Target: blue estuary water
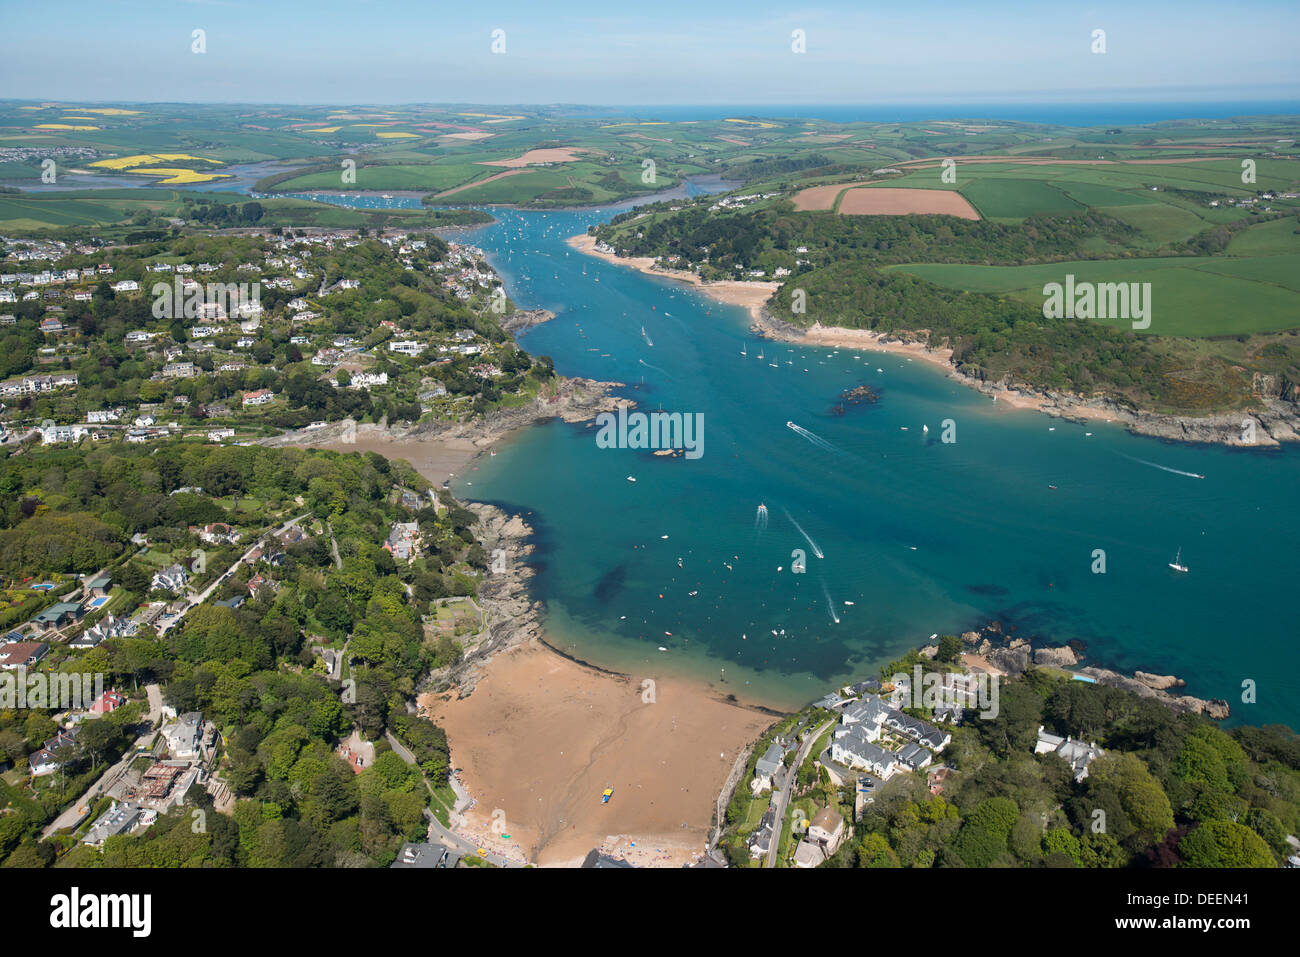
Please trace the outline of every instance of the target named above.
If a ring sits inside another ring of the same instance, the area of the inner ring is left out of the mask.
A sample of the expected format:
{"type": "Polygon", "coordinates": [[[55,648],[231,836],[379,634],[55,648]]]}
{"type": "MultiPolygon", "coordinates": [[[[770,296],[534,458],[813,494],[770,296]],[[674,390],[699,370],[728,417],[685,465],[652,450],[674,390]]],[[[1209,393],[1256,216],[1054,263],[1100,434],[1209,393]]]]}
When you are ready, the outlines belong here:
{"type": "Polygon", "coordinates": [[[627,383],[624,394],[644,410],[704,414],[703,455],[696,460],[597,446],[595,426],[556,422],[525,430],[452,484],[459,495],[521,511],[536,531],[534,596],[545,602],[548,634],[561,649],[608,668],[688,674],[744,701],[786,707],[803,704],[847,678],[873,676],[877,668],[935,633],[958,632],[997,620],[1043,642],[1084,641],[1090,664],[1182,676],[1190,694],[1228,699],[1236,722],[1300,724],[1300,684],[1293,599],[1300,511],[1300,451],[1190,446],[1131,436],[1114,424],[1077,425],[1000,405],[918,360],[865,350],[808,349],[753,339],[744,309],[719,304],[685,285],[584,256],[564,243],[612,211],[540,212],[493,209],[498,222],[456,237],[483,247],[521,307],[550,309],[557,318],[528,332],[522,343],[531,353],[551,356],[561,374],[627,383]],[[879,401],[834,411],[842,391],[863,384],[879,393],[879,401]],[[1256,682],[1258,703],[1242,704],[1242,682],[1256,682]],[[945,419],[953,421],[956,442],[941,442],[945,419]],[[1096,549],[1105,551],[1105,574],[1094,573],[1096,549]],[[1169,568],[1180,548],[1185,575],[1169,568]],[[807,571],[795,574],[800,549],[807,571]]]}

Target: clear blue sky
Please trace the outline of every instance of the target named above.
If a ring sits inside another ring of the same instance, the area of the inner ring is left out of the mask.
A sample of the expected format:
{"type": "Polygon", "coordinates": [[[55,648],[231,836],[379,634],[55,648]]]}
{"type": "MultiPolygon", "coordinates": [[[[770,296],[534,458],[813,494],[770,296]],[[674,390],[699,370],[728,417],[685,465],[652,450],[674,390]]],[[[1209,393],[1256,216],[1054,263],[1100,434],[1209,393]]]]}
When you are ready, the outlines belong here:
{"type": "Polygon", "coordinates": [[[325,103],[466,102],[508,104],[805,104],[1271,100],[1300,98],[1300,4],[1293,0],[1257,0],[1245,5],[1197,0],[1088,3],[905,0],[901,3],[851,2],[791,3],[664,0],[445,2],[438,0],[118,0],[71,0],[25,3],[6,0],[0,49],[0,98],[67,100],[325,103]],[[1106,30],[1107,53],[1091,54],[1091,32],[1106,30]],[[206,30],[207,54],[191,53],[191,33],[206,30]],[[491,54],[491,32],[505,30],[506,54],[491,54]],[[806,33],[807,53],[791,53],[791,32],[806,33]]]}

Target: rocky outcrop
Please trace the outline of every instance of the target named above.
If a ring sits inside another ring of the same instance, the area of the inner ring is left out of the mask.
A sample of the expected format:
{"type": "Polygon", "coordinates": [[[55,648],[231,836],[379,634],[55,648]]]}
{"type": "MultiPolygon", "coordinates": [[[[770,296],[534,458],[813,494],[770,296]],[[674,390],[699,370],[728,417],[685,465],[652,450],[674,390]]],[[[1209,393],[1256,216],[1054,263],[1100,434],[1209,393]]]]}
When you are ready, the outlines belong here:
{"type": "Polygon", "coordinates": [[[1068,646],[1046,647],[1036,649],[1033,656],[1035,664],[1063,668],[1072,667],[1078,663],[1079,659],[1074,650],[1068,646]]]}
{"type": "Polygon", "coordinates": [[[1137,670],[1134,674],[1134,678],[1156,691],[1166,690],[1172,687],[1183,687],[1186,683],[1181,679],[1171,675],[1167,676],[1156,675],[1137,670]]]}
{"type": "Polygon", "coordinates": [[[1170,690],[1185,687],[1183,679],[1173,675],[1159,675],[1137,670],[1131,677],[1109,669],[1094,666],[1076,667],[1084,657],[1082,642],[1072,641],[1069,645],[1033,647],[1029,640],[1022,638],[1007,639],[1007,634],[1015,631],[1015,625],[1004,629],[1001,622],[993,621],[978,630],[962,633],[962,641],[995,668],[1011,675],[1023,674],[1031,665],[1061,668],[1105,685],[1120,688],[1142,697],[1157,700],[1176,711],[1202,714],[1217,720],[1225,719],[1231,714],[1227,702],[1219,699],[1202,699],[1191,695],[1175,694],[1170,690]]]}
{"type": "Polygon", "coordinates": [[[461,660],[452,666],[432,672],[424,680],[420,691],[442,692],[454,688],[458,697],[466,697],[472,692],[483,675],[483,667],[492,656],[543,636],[538,614],[543,604],[529,600],[526,586],[534,571],[525,561],[534,548],[525,541],[532,533],[531,527],[518,516],[509,514],[495,506],[471,502],[464,505],[478,516],[479,522],[474,528],[475,535],[489,555],[501,561],[489,564],[489,569],[498,568],[483,577],[479,590],[479,601],[486,623],[482,631],[465,642],[461,660]]]}
{"type": "Polygon", "coordinates": [[[501,323],[502,328],[508,333],[515,336],[535,326],[555,318],[555,314],[546,309],[537,309],[535,310],[518,310],[504,319],[501,323]]]}
{"type": "Polygon", "coordinates": [[[1038,390],[1022,385],[1009,385],[1005,382],[993,383],[955,369],[949,377],[963,381],[989,396],[997,396],[1010,391],[1033,398],[1037,409],[1045,414],[1084,424],[1093,423],[1099,419],[1121,423],[1132,433],[1181,442],[1248,447],[1267,447],[1300,440],[1300,406],[1279,396],[1259,395],[1254,409],[1200,416],[1164,414],[1138,409],[1104,398],[1083,398],[1075,395],[1048,390],[1038,390]]]}
{"type": "MultiPolygon", "coordinates": [[[[1152,688],[1147,682],[1134,677],[1129,677],[1110,670],[1096,667],[1082,668],[1079,673],[1094,679],[1097,683],[1119,688],[1143,697],[1156,699],[1177,711],[1204,714],[1212,718],[1219,720],[1229,717],[1230,711],[1227,702],[1220,699],[1202,699],[1187,695],[1178,696],[1169,694],[1164,690],[1152,688]]],[[[1145,675],[1149,678],[1158,678],[1162,676],[1145,675]]],[[[1182,684],[1175,677],[1175,683],[1182,684]]]]}
{"type": "Polygon", "coordinates": [[[1031,662],[1030,648],[992,647],[984,656],[994,667],[1009,674],[1018,675],[1027,670],[1031,662]]]}

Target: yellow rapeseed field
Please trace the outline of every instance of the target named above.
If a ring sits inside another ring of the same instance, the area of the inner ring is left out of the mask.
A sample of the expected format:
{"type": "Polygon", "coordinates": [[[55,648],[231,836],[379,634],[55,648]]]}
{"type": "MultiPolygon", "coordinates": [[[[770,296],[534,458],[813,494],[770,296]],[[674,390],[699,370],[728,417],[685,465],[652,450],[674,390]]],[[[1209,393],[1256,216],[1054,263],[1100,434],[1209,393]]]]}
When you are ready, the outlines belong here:
{"type": "Polygon", "coordinates": [[[156,164],[166,162],[186,161],[197,162],[206,162],[220,165],[219,161],[187,154],[140,154],[136,155],[96,161],[88,165],[119,170],[156,164]]]}

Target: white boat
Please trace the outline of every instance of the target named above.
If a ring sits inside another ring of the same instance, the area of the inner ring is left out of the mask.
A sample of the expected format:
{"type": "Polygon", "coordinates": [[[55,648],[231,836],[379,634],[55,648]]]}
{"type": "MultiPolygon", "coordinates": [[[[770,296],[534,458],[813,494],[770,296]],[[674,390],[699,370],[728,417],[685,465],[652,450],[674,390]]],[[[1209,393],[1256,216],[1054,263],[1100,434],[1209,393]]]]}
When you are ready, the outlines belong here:
{"type": "Polygon", "coordinates": [[[1179,548],[1174,562],[1169,563],[1169,567],[1174,570],[1181,573],[1185,573],[1189,571],[1189,568],[1181,563],[1181,548],[1179,548]]]}
{"type": "Polygon", "coordinates": [[[627,481],[631,483],[635,483],[637,481],[635,477],[634,477],[630,475],[628,476],[627,477],[627,481]]]}
{"type": "Polygon", "coordinates": [[[923,427],[923,431],[924,433],[928,433],[929,429],[928,428],[928,424],[924,424],[923,427]]]}

